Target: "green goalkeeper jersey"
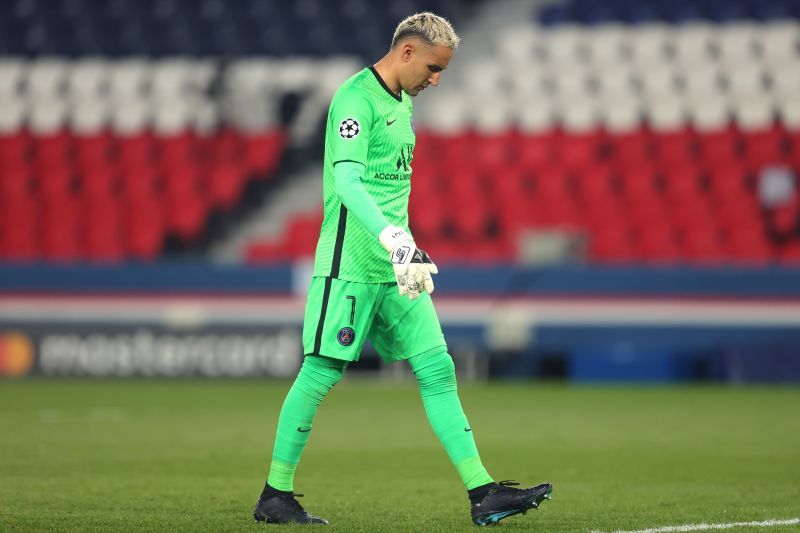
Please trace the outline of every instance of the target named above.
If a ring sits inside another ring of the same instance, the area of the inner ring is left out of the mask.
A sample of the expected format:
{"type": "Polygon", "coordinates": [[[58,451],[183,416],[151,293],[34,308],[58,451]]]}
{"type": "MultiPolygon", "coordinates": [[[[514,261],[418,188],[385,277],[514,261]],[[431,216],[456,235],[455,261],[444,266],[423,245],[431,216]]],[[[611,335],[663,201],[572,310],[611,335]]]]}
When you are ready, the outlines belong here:
{"type": "MultiPolygon", "coordinates": [[[[323,179],[324,218],[315,256],[314,276],[329,276],[343,280],[367,283],[383,283],[394,282],[395,278],[389,256],[375,235],[370,233],[341,202],[334,180],[334,168],[337,163],[352,162],[363,164],[366,169],[362,182],[365,190],[391,225],[398,226],[408,231],[408,202],[410,191],[411,163],[415,140],[412,122],[412,99],[404,92],[397,96],[390,90],[372,67],[368,67],[346,80],[335,93],[329,109],[326,126],[323,179]]],[[[357,209],[358,205],[351,205],[350,209],[357,209]]]]}

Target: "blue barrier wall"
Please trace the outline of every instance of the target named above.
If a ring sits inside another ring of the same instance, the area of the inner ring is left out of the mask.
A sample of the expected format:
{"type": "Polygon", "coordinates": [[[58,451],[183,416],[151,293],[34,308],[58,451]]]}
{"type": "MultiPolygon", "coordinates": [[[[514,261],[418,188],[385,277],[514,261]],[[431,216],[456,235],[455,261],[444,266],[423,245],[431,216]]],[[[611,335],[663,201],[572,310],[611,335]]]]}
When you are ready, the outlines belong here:
{"type": "MultiPolygon", "coordinates": [[[[622,296],[735,297],[800,298],[800,270],[779,267],[759,268],[728,267],[724,268],[695,268],[609,267],[587,266],[529,269],[510,266],[480,267],[450,265],[435,278],[437,292],[442,295],[469,295],[495,297],[514,295],[547,296],[622,296]]],[[[265,267],[212,265],[201,263],[161,263],[152,265],[130,265],[115,267],[91,266],[26,266],[0,265],[0,292],[187,292],[210,293],[289,293],[298,274],[291,265],[265,267]]]]}

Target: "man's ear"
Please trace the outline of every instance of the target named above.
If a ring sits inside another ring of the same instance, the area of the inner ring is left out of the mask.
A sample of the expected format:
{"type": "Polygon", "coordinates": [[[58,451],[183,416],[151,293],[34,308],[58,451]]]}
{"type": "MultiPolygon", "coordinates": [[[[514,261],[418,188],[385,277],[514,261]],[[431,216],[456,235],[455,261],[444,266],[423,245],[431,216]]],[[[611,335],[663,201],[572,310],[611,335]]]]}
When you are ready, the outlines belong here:
{"type": "Polygon", "coordinates": [[[411,60],[411,58],[416,51],[416,47],[414,43],[409,41],[402,45],[401,50],[401,59],[403,62],[407,62],[411,60]]]}

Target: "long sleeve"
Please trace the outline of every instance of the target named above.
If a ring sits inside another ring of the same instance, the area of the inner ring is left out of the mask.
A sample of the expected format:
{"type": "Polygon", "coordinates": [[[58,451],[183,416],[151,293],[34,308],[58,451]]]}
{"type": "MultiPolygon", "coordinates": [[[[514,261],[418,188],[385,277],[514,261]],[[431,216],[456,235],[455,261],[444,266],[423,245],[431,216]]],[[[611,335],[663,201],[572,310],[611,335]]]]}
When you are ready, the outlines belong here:
{"type": "Polygon", "coordinates": [[[347,209],[366,230],[377,239],[381,231],[390,224],[373,199],[366,190],[362,182],[366,168],[363,164],[352,161],[340,161],[334,165],[334,184],[336,195],[347,209]]]}

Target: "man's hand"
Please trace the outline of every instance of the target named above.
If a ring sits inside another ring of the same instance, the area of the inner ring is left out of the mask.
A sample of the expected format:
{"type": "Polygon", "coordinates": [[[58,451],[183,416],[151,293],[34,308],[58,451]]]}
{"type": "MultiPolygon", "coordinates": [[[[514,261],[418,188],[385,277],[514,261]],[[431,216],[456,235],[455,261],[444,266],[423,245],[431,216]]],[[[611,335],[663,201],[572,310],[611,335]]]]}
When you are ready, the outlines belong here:
{"type": "Polygon", "coordinates": [[[390,260],[392,261],[400,295],[408,295],[410,300],[417,299],[422,291],[433,293],[434,286],[431,274],[438,274],[438,269],[426,252],[418,248],[409,234],[401,228],[390,225],[383,230],[379,237],[381,243],[390,254],[390,260]]]}

